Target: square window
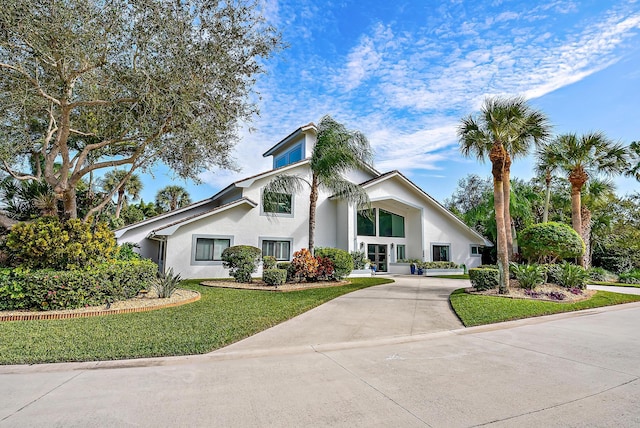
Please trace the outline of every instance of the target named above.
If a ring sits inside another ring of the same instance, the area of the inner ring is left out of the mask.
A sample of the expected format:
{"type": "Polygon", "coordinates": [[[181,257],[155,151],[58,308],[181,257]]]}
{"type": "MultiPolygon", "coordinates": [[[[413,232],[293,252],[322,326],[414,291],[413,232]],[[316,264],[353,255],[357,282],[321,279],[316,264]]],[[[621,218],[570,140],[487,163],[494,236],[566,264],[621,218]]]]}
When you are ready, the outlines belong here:
{"type": "Polygon", "coordinates": [[[263,212],[267,213],[280,214],[292,214],[292,196],[291,194],[264,192],[263,197],[263,212]]]}
{"type": "Polygon", "coordinates": [[[432,248],[432,261],[451,261],[450,258],[450,246],[448,245],[433,245],[432,248]]]}
{"type": "Polygon", "coordinates": [[[290,255],[291,241],[287,240],[262,240],[262,256],[271,256],[275,257],[279,261],[290,261],[290,255]]]}
{"type": "Polygon", "coordinates": [[[230,246],[230,239],[196,238],[195,261],[221,261],[221,256],[223,251],[230,246]]]}

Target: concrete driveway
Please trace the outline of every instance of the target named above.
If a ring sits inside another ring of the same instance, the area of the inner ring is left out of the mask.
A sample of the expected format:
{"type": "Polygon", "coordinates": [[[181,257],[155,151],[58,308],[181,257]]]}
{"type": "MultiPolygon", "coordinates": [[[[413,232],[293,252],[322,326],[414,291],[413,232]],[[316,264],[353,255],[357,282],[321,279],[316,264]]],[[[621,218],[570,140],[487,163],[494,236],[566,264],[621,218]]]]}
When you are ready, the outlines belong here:
{"type": "Polygon", "coordinates": [[[396,284],[363,290],[341,298],[275,328],[211,354],[198,356],[92,363],[0,367],[0,427],[52,426],[176,426],[289,427],[310,426],[379,427],[560,426],[640,426],[640,303],[468,329],[459,328],[454,318],[427,322],[425,312],[447,319],[443,295],[460,284],[425,278],[399,278],[396,284]]]}

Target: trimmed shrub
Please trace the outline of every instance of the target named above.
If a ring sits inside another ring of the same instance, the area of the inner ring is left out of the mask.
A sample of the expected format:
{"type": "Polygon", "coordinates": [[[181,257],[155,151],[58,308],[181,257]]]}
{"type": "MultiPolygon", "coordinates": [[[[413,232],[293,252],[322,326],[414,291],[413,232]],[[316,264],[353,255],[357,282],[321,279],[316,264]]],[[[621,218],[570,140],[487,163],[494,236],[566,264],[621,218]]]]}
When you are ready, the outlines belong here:
{"type": "Polygon", "coordinates": [[[616,276],[615,275],[600,267],[592,267],[588,269],[589,277],[591,280],[596,281],[608,281],[614,278],[616,276]]]}
{"type": "Polygon", "coordinates": [[[83,222],[78,219],[72,219],[62,222],[56,217],[48,216],[39,218],[31,222],[25,222],[16,224],[7,236],[6,247],[11,257],[23,267],[36,269],[47,268],[60,270],[65,269],[77,269],[106,262],[112,260],[116,252],[116,245],[115,236],[105,223],[99,223],[93,226],[91,222],[83,222]]]}
{"type": "Polygon", "coordinates": [[[252,274],[256,272],[261,258],[261,250],[255,247],[246,245],[230,246],[223,251],[221,257],[224,267],[229,269],[229,274],[234,278],[236,282],[247,283],[252,283],[252,274]]]}
{"type": "Polygon", "coordinates": [[[287,271],[287,275],[286,282],[293,281],[295,277],[295,270],[291,262],[278,262],[276,266],[277,269],[283,269],[287,271]]]}
{"type": "Polygon", "coordinates": [[[125,262],[117,261],[113,263],[101,265],[84,270],[68,271],[14,269],[0,273],[0,310],[17,310],[21,309],[38,310],[71,309],[89,306],[95,306],[119,300],[125,300],[136,296],[141,289],[149,289],[156,277],[158,266],[148,260],[125,262]]]}
{"type": "Polygon", "coordinates": [[[588,271],[580,266],[564,262],[559,265],[559,269],[557,273],[557,284],[566,288],[576,288],[585,289],[589,275],[588,271]]]}
{"type": "Polygon", "coordinates": [[[544,284],[546,281],[546,267],[539,265],[519,265],[511,262],[510,266],[510,270],[518,281],[521,287],[527,289],[531,290],[540,285],[544,284]]]}
{"type": "Polygon", "coordinates": [[[477,267],[480,269],[494,269],[499,270],[498,265],[494,264],[483,264],[477,267]]]}
{"type": "Polygon", "coordinates": [[[311,255],[308,249],[303,248],[293,254],[292,267],[295,273],[295,276],[298,281],[304,280],[309,281],[313,281],[317,278],[318,263],[317,259],[311,255]]]}
{"type": "Polygon", "coordinates": [[[274,256],[263,256],[263,270],[267,270],[274,269],[276,268],[277,260],[274,256]]]}
{"type": "Polygon", "coordinates": [[[435,262],[420,262],[416,263],[417,267],[421,269],[458,269],[459,265],[453,262],[441,261],[437,261],[435,262]]]}
{"type": "Polygon", "coordinates": [[[180,274],[174,274],[172,267],[165,273],[159,273],[158,276],[153,283],[154,290],[159,298],[170,298],[175,291],[178,287],[181,280],[180,274]]]}
{"type": "Polygon", "coordinates": [[[619,277],[618,281],[622,283],[633,284],[640,284],[640,270],[635,270],[620,274],[619,277]]]}
{"type": "Polygon", "coordinates": [[[473,268],[469,270],[469,275],[471,283],[474,288],[479,291],[497,288],[499,283],[499,269],[489,269],[473,268]]]}
{"type": "Polygon", "coordinates": [[[333,278],[335,273],[334,263],[330,258],[326,257],[315,257],[318,263],[317,278],[319,280],[329,280],[333,278]]]}
{"type": "Polygon", "coordinates": [[[370,261],[366,256],[364,252],[358,251],[354,251],[350,253],[352,259],[353,265],[353,269],[356,270],[361,270],[366,268],[366,265],[370,263],[370,261]]]}
{"type": "Polygon", "coordinates": [[[527,259],[542,263],[546,262],[553,263],[558,260],[569,258],[575,258],[581,256],[585,251],[585,246],[583,241],[576,231],[566,224],[554,222],[546,222],[533,225],[528,227],[521,232],[518,239],[523,256],[527,259]]]}
{"type": "Polygon", "coordinates": [[[317,248],[314,253],[316,257],[324,257],[328,258],[333,262],[334,272],[331,276],[331,279],[335,279],[339,280],[344,278],[351,274],[351,273],[354,268],[353,260],[350,254],[344,250],[336,248],[317,248]]]}
{"type": "Polygon", "coordinates": [[[268,269],[263,271],[263,280],[267,285],[276,286],[281,285],[285,283],[287,279],[287,270],[283,269],[268,269]]]}

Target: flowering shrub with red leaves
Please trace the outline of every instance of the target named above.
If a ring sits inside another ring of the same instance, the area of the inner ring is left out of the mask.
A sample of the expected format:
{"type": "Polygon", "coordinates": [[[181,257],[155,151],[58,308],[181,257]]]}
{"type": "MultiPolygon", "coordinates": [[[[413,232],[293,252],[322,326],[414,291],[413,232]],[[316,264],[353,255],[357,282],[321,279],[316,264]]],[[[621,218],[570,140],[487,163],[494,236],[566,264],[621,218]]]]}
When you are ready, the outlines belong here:
{"type": "Polygon", "coordinates": [[[333,261],[329,257],[316,257],[317,263],[318,261],[317,279],[325,281],[332,279],[335,269],[333,261]]]}
{"type": "Polygon", "coordinates": [[[295,276],[298,281],[306,280],[307,281],[313,281],[317,278],[318,272],[318,260],[312,256],[308,249],[304,248],[293,254],[293,259],[291,263],[293,271],[295,272],[295,276]]]}

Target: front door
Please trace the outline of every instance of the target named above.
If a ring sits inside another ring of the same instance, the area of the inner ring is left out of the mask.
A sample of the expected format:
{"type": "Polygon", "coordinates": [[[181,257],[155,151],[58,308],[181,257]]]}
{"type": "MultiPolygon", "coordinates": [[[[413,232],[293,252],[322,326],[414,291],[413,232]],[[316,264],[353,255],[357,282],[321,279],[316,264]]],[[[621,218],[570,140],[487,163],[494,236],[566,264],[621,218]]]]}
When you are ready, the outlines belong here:
{"type": "Polygon", "coordinates": [[[373,244],[368,244],[368,254],[367,256],[370,261],[372,266],[375,266],[377,272],[387,272],[387,264],[388,262],[387,245],[373,244]]]}

